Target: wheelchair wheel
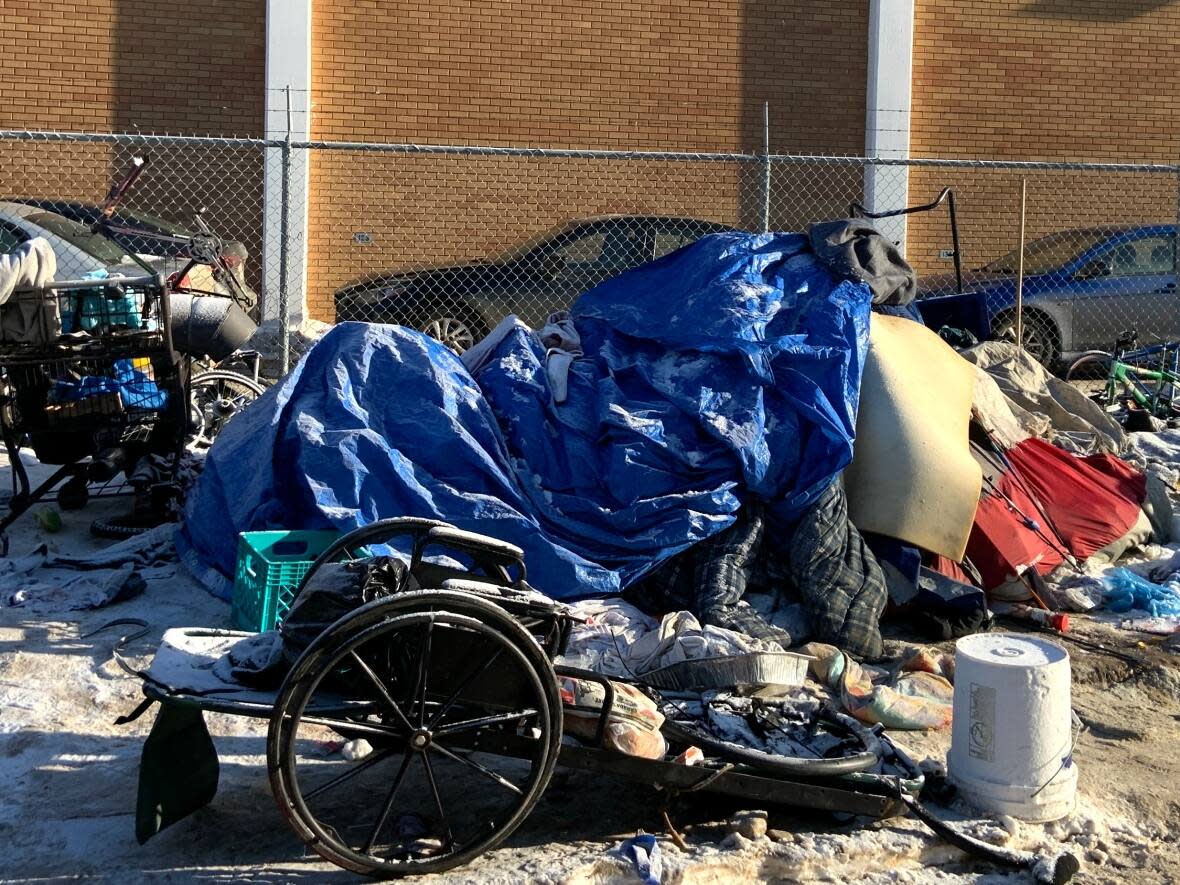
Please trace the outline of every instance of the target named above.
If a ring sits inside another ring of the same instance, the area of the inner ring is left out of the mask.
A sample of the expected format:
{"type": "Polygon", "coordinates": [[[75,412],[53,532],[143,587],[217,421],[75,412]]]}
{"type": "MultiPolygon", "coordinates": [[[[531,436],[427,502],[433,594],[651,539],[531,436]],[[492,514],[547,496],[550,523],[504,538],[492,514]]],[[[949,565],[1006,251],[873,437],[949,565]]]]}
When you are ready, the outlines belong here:
{"type": "Polygon", "coordinates": [[[528,814],[549,782],[561,743],[561,708],[555,676],[547,656],[525,629],[495,604],[467,593],[429,590],[373,601],[331,625],[300,657],[279,692],[268,735],[268,768],[275,799],[293,829],[317,854],[346,869],[383,878],[437,872],[467,863],[507,838],[528,814]]]}

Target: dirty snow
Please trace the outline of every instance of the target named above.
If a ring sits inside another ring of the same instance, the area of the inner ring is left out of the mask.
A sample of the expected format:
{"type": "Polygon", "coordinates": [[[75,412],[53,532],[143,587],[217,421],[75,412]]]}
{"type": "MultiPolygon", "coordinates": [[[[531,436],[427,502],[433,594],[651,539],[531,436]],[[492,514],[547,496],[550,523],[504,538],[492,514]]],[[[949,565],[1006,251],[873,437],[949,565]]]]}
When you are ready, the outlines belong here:
{"type": "MultiPolygon", "coordinates": [[[[127,625],[83,636],[116,618],[141,618],[150,624],[149,634],[125,649],[142,666],[165,629],[172,626],[229,627],[229,606],[207,595],[182,569],[153,575],[143,595],[103,610],[72,611],[66,598],[59,607],[0,607],[0,779],[7,799],[0,807],[0,881],[58,881],[79,876],[93,882],[285,881],[356,881],[308,852],[285,827],[270,794],[265,772],[265,722],[215,715],[207,716],[222,763],[219,793],[212,805],[139,847],[133,832],[138,755],[153,713],[121,728],[112,722],[139,703],[139,685],[112,662],[109,649],[127,625]]],[[[985,818],[958,804],[942,813],[970,819],[966,826],[978,838],[1019,850],[1073,850],[1084,860],[1078,882],[1173,882],[1180,855],[1174,835],[1180,825],[1180,676],[1175,653],[1090,618],[1076,617],[1077,634],[1144,659],[1143,668],[1071,646],[1074,706],[1086,727],[1075,749],[1081,772],[1079,807],[1068,819],[1046,826],[985,818]]],[[[696,795],[674,802],[669,815],[688,840],[687,852],[660,835],[666,882],[811,881],[937,885],[1030,882],[1027,873],[997,870],[967,859],[910,818],[858,825],[816,812],[770,809],[768,836],[750,840],[725,826],[743,803],[696,795]]],[[[506,846],[434,881],[587,883],[636,881],[626,864],[610,850],[640,830],[663,834],[662,797],[647,786],[589,773],[559,770],[541,803],[506,846]]],[[[95,501],[85,511],[63,514],[63,531],[45,535],[27,515],[10,531],[13,557],[48,542],[52,551],[95,550],[105,545],[88,537],[89,520],[123,511],[125,501],[95,501]]],[[[900,737],[911,756],[941,763],[950,738],[946,733],[915,733],[900,737]]],[[[1180,434],[1136,438],[1137,450],[1175,465],[1180,462],[1180,434]]],[[[1180,547],[1144,551],[1157,561],[1180,547]]]]}

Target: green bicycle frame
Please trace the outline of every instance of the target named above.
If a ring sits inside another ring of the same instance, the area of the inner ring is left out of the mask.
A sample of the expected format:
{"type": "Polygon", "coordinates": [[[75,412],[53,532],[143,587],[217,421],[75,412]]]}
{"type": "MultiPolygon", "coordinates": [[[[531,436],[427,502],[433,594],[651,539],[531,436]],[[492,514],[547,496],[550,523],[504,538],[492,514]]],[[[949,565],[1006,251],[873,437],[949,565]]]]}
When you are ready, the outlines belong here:
{"type": "MultiPolygon", "coordinates": [[[[1166,388],[1171,387],[1173,393],[1180,382],[1180,375],[1163,368],[1153,370],[1140,368],[1115,358],[1107,380],[1106,395],[1107,401],[1113,403],[1116,398],[1116,392],[1119,386],[1142,408],[1149,411],[1153,416],[1159,417],[1161,395],[1166,388]],[[1145,382],[1151,382],[1154,388],[1149,390],[1145,382]]],[[[1170,410],[1175,397],[1168,397],[1166,408],[1170,410]]]]}

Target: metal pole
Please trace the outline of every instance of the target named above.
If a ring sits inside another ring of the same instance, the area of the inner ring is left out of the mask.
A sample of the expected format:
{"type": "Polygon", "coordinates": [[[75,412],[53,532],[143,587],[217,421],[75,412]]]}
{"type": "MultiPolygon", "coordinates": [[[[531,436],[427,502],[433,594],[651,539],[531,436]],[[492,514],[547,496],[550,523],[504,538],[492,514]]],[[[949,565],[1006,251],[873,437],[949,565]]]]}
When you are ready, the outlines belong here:
{"type": "Polygon", "coordinates": [[[1016,285],[1016,307],[1015,330],[1018,350],[1023,351],[1023,321],[1022,317],[1023,297],[1024,253],[1026,212],[1027,178],[1022,177],[1021,184],[1018,248],[1017,274],[1016,285]]]}
{"type": "Polygon", "coordinates": [[[288,227],[291,154],[291,118],[290,87],[286,86],[287,116],[286,136],[281,147],[280,221],[279,230],[279,341],[281,374],[285,376],[290,368],[290,342],[288,288],[288,227]]]}
{"type": "Polygon", "coordinates": [[[768,232],[770,227],[771,166],[770,155],[769,106],[768,100],[764,104],[763,122],[764,126],[762,197],[762,232],[768,232]]]}

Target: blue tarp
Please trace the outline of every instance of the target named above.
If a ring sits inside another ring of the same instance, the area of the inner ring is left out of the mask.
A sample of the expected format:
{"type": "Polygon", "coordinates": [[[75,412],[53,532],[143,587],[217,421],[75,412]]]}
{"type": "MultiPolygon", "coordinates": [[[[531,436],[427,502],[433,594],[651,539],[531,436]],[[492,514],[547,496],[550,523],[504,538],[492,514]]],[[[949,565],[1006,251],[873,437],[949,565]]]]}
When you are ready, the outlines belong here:
{"type": "Polygon", "coordinates": [[[586,356],[572,364],[565,403],[554,404],[540,340],[521,324],[499,342],[491,358],[472,376],[452,353],[425,335],[402,327],[349,323],[335,326],[287,376],[231,422],[209,452],[204,472],[191,495],[177,543],[186,561],[218,595],[228,595],[239,531],[281,528],[348,528],[398,514],[436,518],[518,544],[525,550],[531,584],[558,599],[615,593],[668,557],[727,527],[748,495],[765,500],[770,518],[788,526],[850,461],[860,380],[867,341],[871,291],[864,283],[836,279],[815,260],[803,235],[718,234],[602,284],[579,298],[572,312],[586,356]]]}

